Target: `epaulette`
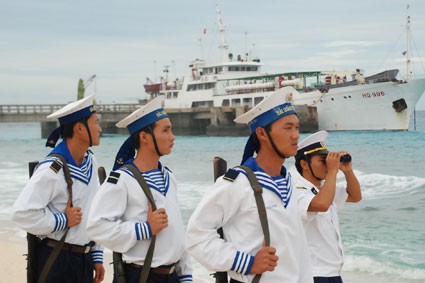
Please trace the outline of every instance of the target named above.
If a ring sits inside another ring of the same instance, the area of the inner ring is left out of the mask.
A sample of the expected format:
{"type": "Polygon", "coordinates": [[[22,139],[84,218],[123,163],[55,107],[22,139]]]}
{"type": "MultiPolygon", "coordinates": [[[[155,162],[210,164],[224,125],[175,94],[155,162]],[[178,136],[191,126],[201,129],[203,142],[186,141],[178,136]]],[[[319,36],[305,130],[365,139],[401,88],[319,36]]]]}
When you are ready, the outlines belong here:
{"type": "Polygon", "coordinates": [[[223,177],[223,179],[233,182],[237,177],[239,174],[241,172],[234,169],[229,169],[223,177]]]}
{"type": "Polygon", "coordinates": [[[163,167],[168,171],[172,173],[172,171],[166,166],[163,167]]]}
{"type": "Polygon", "coordinates": [[[87,153],[92,154],[94,154],[92,150],[90,148],[89,150],[88,148],[87,153]]]}
{"type": "Polygon", "coordinates": [[[311,188],[311,192],[315,195],[317,195],[318,192],[317,191],[315,188],[311,188]]]}
{"type": "Polygon", "coordinates": [[[308,189],[302,186],[298,186],[295,188],[299,189],[303,189],[307,190],[308,189]]]}
{"type": "Polygon", "coordinates": [[[56,173],[58,173],[61,169],[63,166],[63,164],[58,160],[54,160],[51,165],[50,168],[56,173]]]}
{"type": "Polygon", "coordinates": [[[120,176],[120,173],[113,171],[111,171],[107,180],[108,183],[116,184],[117,183],[120,176]]]}

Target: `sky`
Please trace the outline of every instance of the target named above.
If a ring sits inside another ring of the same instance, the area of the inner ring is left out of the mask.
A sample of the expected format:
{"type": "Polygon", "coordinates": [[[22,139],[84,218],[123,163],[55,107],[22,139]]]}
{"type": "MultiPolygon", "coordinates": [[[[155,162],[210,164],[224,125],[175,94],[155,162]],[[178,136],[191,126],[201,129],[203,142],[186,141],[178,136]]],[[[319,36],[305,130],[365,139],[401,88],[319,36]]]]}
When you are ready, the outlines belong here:
{"type": "MultiPolygon", "coordinates": [[[[216,61],[218,41],[216,9],[217,3],[221,11],[222,20],[226,26],[226,40],[229,45],[229,51],[236,55],[248,53],[259,58],[264,65],[262,70],[267,73],[318,70],[348,70],[363,69],[367,76],[387,69],[398,68],[403,79],[406,70],[405,57],[401,53],[406,50],[405,24],[407,4],[411,20],[412,45],[411,49],[414,77],[425,77],[425,1],[377,0],[337,1],[333,0],[309,1],[266,0],[262,1],[242,0],[213,1],[208,0],[156,1],[133,0],[113,1],[100,1],[26,0],[10,1],[0,0],[0,104],[62,104],[76,99],[79,79],[87,80],[95,74],[97,78],[87,87],[86,94],[95,92],[99,103],[115,103],[135,101],[146,98],[143,86],[147,77],[154,81],[163,75],[164,66],[169,66],[169,79],[184,76],[190,62],[198,58],[216,61]]],[[[415,109],[425,109],[424,94],[415,109]]]]}

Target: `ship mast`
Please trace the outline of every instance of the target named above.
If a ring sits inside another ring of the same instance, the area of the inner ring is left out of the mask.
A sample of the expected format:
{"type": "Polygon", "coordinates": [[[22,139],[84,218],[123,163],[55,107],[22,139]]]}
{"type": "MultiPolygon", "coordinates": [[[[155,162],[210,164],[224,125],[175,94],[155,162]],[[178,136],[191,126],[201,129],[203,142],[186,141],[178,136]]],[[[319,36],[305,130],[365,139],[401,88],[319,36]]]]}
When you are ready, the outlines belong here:
{"type": "Polygon", "coordinates": [[[410,80],[411,78],[411,66],[410,47],[410,16],[408,11],[409,9],[409,5],[407,5],[406,14],[406,80],[410,80]]]}
{"type": "Polygon", "coordinates": [[[225,26],[222,21],[221,16],[221,12],[217,4],[216,9],[216,11],[218,24],[220,39],[220,43],[219,47],[221,54],[222,60],[223,62],[227,61],[228,45],[226,41],[224,36],[225,30],[225,26]]]}

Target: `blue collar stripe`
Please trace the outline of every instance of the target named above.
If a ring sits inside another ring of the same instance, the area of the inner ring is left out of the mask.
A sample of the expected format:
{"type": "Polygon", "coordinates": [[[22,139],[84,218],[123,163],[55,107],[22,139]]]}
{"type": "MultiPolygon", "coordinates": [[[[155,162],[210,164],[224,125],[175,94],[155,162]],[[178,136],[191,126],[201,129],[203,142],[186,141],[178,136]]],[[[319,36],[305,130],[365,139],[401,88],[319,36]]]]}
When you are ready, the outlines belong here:
{"type": "MultiPolygon", "coordinates": [[[[169,189],[170,181],[169,182],[170,177],[167,171],[163,165],[159,161],[158,166],[159,171],[155,170],[153,170],[145,172],[141,172],[145,180],[149,187],[149,188],[153,189],[157,191],[163,195],[166,196],[169,189]],[[161,174],[162,173],[163,180],[156,182],[156,180],[161,174]]],[[[132,172],[128,169],[124,167],[120,167],[118,170],[122,171],[135,178],[132,172]]],[[[137,168],[133,163],[134,159],[133,159],[126,161],[126,164],[131,164],[137,168]]]]}
{"type": "Polygon", "coordinates": [[[145,127],[152,124],[157,121],[162,119],[168,117],[168,115],[163,108],[160,108],[142,117],[128,125],[127,127],[130,133],[131,134],[132,134],[145,127]]]}
{"type": "Polygon", "coordinates": [[[251,133],[255,132],[255,128],[262,127],[266,126],[282,117],[287,116],[292,114],[296,114],[295,108],[292,104],[288,102],[275,107],[267,111],[255,118],[253,120],[248,123],[250,130],[251,133]]]}
{"type": "Polygon", "coordinates": [[[72,113],[63,117],[59,118],[59,121],[60,125],[64,125],[72,123],[86,117],[92,116],[91,115],[96,112],[95,107],[92,105],[72,113]]]}

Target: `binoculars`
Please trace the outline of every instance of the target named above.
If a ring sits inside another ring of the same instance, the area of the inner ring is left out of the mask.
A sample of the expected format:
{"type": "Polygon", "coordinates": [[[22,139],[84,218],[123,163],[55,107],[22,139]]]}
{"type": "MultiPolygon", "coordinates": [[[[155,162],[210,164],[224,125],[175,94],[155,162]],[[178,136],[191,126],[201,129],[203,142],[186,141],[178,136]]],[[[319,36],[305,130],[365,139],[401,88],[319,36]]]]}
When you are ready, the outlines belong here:
{"type": "Polygon", "coordinates": [[[352,158],[351,159],[351,155],[347,154],[343,155],[340,157],[340,162],[343,163],[347,163],[351,162],[352,158]]]}

